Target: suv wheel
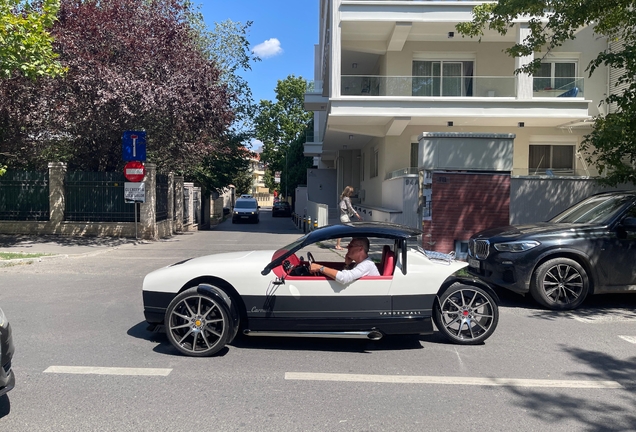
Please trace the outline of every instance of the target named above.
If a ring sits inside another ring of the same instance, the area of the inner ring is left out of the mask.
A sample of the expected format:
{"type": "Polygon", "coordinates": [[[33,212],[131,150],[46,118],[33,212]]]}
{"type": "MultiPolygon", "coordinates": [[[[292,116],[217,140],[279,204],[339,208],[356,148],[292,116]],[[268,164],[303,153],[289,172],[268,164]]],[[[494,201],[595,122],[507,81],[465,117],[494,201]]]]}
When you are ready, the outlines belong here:
{"type": "Polygon", "coordinates": [[[557,310],[569,310],[577,308],[585,299],[589,291],[590,282],[587,274],[583,267],[577,262],[568,258],[556,258],[545,262],[536,269],[532,277],[530,291],[533,298],[539,303],[548,309],[557,310]]]}

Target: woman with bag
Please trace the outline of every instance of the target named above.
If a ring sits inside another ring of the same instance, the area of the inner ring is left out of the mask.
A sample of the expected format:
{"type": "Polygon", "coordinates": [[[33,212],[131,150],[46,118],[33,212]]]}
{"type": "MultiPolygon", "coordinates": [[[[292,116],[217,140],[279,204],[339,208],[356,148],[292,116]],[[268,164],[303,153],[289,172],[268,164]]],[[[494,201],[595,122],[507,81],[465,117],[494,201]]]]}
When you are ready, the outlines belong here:
{"type": "MultiPolygon", "coordinates": [[[[342,223],[346,223],[350,222],[352,217],[355,216],[360,220],[362,220],[362,218],[355,210],[352,206],[350,196],[353,195],[354,188],[350,186],[346,186],[342,193],[340,197],[339,207],[340,211],[340,220],[342,223]]],[[[335,249],[339,250],[343,249],[340,244],[342,239],[338,238],[336,244],[335,249]]]]}

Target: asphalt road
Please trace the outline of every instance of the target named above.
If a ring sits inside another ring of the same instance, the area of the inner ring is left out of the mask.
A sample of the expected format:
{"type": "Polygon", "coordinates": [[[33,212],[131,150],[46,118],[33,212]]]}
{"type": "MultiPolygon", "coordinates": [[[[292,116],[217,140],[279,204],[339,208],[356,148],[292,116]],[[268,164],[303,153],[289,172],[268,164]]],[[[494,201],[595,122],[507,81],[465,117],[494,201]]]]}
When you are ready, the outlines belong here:
{"type": "MultiPolygon", "coordinates": [[[[100,254],[0,268],[0,304],[13,326],[16,349],[13,365],[17,378],[16,388],[0,400],[0,431],[183,431],[206,430],[243,431],[367,431],[455,430],[472,431],[575,431],[636,430],[636,295],[594,297],[575,313],[557,313],[541,310],[529,299],[502,292],[501,318],[496,333],[482,346],[457,346],[446,343],[439,335],[395,338],[376,342],[320,339],[242,338],[213,358],[189,358],[178,354],[162,333],[148,332],[142,318],[141,283],[145,274],[159,267],[196,255],[250,249],[272,249],[290,242],[300,235],[288,218],[274,218],[265,210],[258,225],[224,223],[213,230],[184,234],[164,241],[123,245],[100,254]],[[85,368],[122,368],[133,375],[113,375],[122,369],[99,369],[106,374],[84,374],[85,368]]],[[[333,249],[324,249],[321,254],[336,254],[333,249]]]]}

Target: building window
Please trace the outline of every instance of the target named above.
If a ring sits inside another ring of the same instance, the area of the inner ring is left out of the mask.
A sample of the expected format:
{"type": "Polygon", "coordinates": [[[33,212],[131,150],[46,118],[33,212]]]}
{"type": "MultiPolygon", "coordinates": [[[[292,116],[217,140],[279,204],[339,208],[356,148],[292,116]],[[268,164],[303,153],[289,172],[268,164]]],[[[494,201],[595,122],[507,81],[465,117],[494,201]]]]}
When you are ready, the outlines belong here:
{"type": "Polygon", "coordinates": [[[541,66],[539,70],[535,72],[533,82],[533,90],[537,91],[557,89],[564,90],[568,90],[575,86],[577,73],[577,63],[573,61],[546,61],[541,63],[541,66]]]}
{"type": "Polygon", "coordinates": [[[575,146],[571,145],[529,145],[529,174],[574,174],[574,150],[575,146]]]}
{"type": "Polygon", "coordinates": [[[373,178],[378,176],[379,168],[378,169],[379,161],[379,154],[378,149],[374,149],[373,152],[371,160],[370,174],[370,178],[373,178]]]}
{"type": "Polygon", "coordinates": [[[412,96],[472,96],[472,91],[473,61],[447,60],[436,60],[430,61],[418,60],[414,60],[412,68],[412,96]]]}

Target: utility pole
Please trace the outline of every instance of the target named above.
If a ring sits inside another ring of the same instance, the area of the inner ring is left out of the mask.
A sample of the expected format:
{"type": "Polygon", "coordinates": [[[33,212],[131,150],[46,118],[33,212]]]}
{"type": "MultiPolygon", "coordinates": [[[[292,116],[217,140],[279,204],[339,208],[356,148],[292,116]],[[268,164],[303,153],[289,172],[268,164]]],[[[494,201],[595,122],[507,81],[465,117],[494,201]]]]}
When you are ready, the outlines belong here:
{"type": "Polygon", "coordinates": [[[286,149],[286,173],[285,179],[286,177],[285,190],[285,199],[288,203],[289,202],[288,193],[288,149],[286,149]]]}

